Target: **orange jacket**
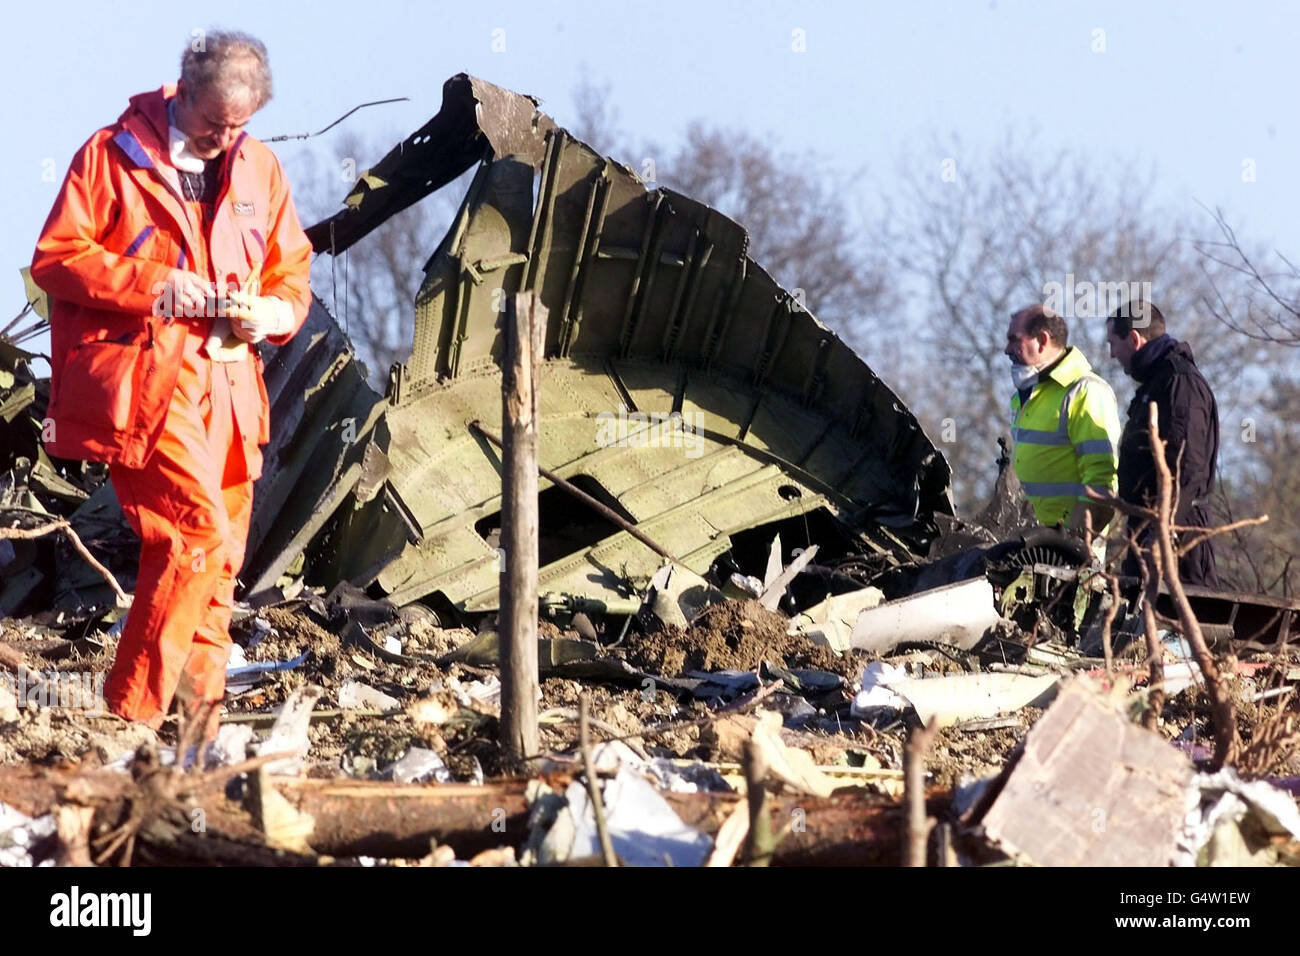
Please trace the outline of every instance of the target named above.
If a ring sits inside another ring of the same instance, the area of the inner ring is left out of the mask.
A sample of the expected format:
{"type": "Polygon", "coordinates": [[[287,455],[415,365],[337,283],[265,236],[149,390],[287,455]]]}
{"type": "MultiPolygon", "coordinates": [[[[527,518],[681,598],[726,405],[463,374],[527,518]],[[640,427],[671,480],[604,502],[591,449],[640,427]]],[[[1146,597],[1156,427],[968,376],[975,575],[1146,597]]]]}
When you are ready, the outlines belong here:
{"type": "MultiPolygon", "coordinates": [[[[166,105],[174,86],[135,96],[116,124],[97,131],[77,153],[36,246],[30,274],[51,300],[51,396],[45,446],[55,456],[141,466],[150,454],[161,431],[180,367],[187,334],[207,337],[213,318],[173,316],[159,305],[162,288],[172,270],[182,267],[224,288],[227,275],[243,282],[259,262],[261,294],[279,297],[293,306],[295,331],[270,340],[282,345],[302,326],[311,302],[308,280],[311,246],[299,223],[282,168],[270,148],[244,134],[226,153],[223,186],[208,236],[181,196],[177,172],[167,161],[168,128],[166,105]]],[[[260,359],[256,358],[257,395],[238,395],[235,408],[240,428],[263,444],[269,440],[269,411],[260,359]]]]}

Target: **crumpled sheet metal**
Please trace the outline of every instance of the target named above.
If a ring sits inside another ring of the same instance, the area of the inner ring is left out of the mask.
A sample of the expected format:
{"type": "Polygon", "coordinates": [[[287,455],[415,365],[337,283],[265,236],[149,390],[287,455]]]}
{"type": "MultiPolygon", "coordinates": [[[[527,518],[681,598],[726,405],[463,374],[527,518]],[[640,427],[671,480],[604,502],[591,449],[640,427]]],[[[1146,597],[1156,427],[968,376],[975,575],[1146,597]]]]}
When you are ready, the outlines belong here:
{"type": "Polygon", "coordinates": [[[517,155],[536,165],[541,161],[546,133],[555,127],[553,121],[537,109],[537,101],[462,73],[449,78],[444,85],[442,109],[423,126],[397,145],[380,161],[362,174],[344,202],[346,209],[306,230],[316,252],[341,253],[391,217],[453,180],[483,158],[517,155]]]}
{"type": "MultiPolygon", "coordinates": [[[[501,431],[502,304],[517,290],[535,290],[549,310],[542,390],[541,463],[567,479],[594,482],[612,505],[699,574],[731,546],[730,534],[823,508],[862,536],[862,547],[909,557],[924,553],[936,514],[951,514],[948,465],[911,414],[863,361],[750,258],[744,227],[699,202],[666,189],[648,190],[632,170],[602,157],[534,111],[532,100],[459,76],[447,85],[443,111],[424,130],[469,131],[465,103],[474,98],[481,165],[450,232],[429,262],[417,302],[412,356],[395,370],[389,393],[390,482],[422,538],[369,578],[358,562],[345,563],[340,575],[378,587],[400,604],[439,592],[469,611],[496,607],[499,558],[486,530],[500,519],[500,457],[465,426],[471,419],[501,431]]],[[[612,531],[543,561],[539,585],[547,590],[596,596],[621,595],[628,579],[642,586],[659,566],[659,558],[623,532],[612,531]]],[[[357,216],[370,206],[390,215],[403,207],[410,184],[450,181],[455,142],[443,141],[425,171],[409,146],[418,135],[371,170],[386,185],[359,186],[357,207],[331,219],[336,249],[357,230],[379,224],[357,216]]],[[[359,513],[347,521],[340,540],[395,540],[401,528],[392,516],[359,513]]]]}

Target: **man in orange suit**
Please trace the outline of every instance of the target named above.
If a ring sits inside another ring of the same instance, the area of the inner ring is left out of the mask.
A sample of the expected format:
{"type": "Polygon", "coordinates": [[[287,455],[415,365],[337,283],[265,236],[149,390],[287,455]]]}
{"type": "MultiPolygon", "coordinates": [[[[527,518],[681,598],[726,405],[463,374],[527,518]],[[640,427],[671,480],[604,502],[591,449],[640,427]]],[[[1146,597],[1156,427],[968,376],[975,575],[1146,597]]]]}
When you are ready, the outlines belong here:
{"type": "MultiPolygon", "coordinates": [[[[117,122],[96,132],[76,155],[36,247],[30,273],[51,300],[52,370],[47,449],[56,456],[106,462],[125,516],[143,542],[135,595],[105,688],[105,704],[114,714],[158,728],[175,699],[186,717],[223,698],[234,587],[244,558],[254,481],[262,471],[261,445],[269,439],[268,405],[257,342],[286,343],[308,313],[310,246],[297,217],[283,170],[271,150],[242,131],[272,94],[266,47],[244,33],[210,32],[183,52],[179,83],[133,97],[117,122]]],[[[212,735],[219,706],[204,733],[212,735]]]]}

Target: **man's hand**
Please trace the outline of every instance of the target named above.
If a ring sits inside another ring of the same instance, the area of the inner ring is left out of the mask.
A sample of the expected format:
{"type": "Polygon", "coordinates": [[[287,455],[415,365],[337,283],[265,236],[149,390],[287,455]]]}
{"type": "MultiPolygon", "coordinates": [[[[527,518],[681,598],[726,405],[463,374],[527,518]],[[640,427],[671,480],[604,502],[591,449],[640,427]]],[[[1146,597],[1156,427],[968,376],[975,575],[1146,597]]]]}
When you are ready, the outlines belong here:
{"type": "Polygon", "coordinates": [[[170,290],[173,317],[196,316],[203,315],[210,292],[209,287],[197,274],[183,270],[177,269],[171,272],[167,280],[170,290]]]}
{"type": "Polygon", "coordinates": [[[256,344],[269,337],[284,335],[292,331],[294,323],[292,309],[287,302],[275,297],[254,295],[243,291],[234,291],[228,296],[227,307],[233,333],[240,339],[250,344],[256,344]]]}

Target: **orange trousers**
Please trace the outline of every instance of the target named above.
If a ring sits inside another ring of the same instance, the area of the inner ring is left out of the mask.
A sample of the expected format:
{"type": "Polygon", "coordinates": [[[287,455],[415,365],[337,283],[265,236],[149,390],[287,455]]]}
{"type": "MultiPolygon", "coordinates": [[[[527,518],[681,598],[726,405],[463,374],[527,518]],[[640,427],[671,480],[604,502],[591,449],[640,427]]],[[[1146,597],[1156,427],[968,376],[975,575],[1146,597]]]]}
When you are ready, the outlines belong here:
{"type": "MultiPolygon", "coordinates": [[[[104,690],[106,706],[115,714],[159,728],[174,698],[189,717],[205,703],[221,701],[225,688],[225,671],[231,648],[229,631],[236,577],[243,563],[252,503],[253,478],[260,473],[260,450],[240,433],[235,404],[258,400],[252,360],[237,364],[215,363],[207,358],[200,335],[189,334],[181,370],[157,447],[141,469],[110,466],[110,477],[129,524],[143,541],[135,594],[104,690]]],[[[216,709],[205,736],[215,733],[216,709]]]]}

